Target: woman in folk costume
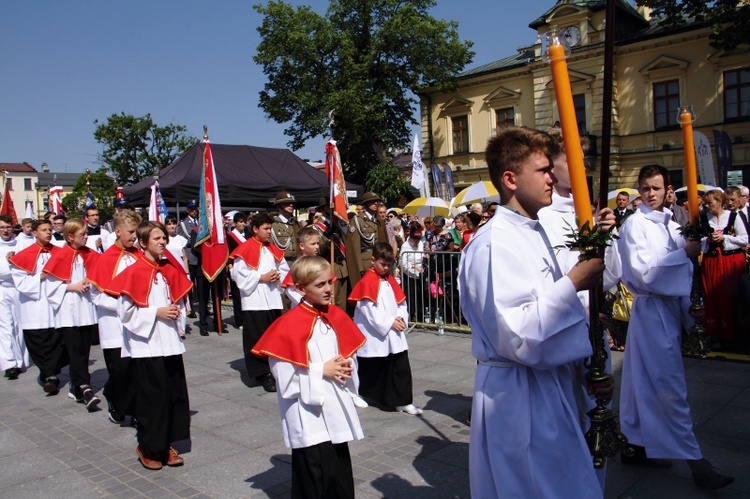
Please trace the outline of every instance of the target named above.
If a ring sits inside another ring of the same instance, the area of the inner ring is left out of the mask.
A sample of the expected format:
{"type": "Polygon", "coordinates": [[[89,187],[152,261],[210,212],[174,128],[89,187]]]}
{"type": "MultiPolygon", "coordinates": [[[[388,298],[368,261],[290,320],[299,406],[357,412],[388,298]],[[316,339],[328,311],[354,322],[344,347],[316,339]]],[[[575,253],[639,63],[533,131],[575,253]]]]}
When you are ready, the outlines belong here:
{"type": "Polygon", "coordinates": [[[53,308],[46,298],[48,282],[42,269],[59,248],[51,244],[52,234],[51,222],[44,220],[35,220],[32,224],[32,232],[36,238],[36,243],[17,253],[9,259],[13,281],[19,294],[21,323],[25,342],[32,360],[39,370],[39,382],[46,393],[53,395],[58,394],[60,382],[58,378],[61,368],[68,364],[67,353],[63,344],[62,335],[55,331],[53,308]]]}
{"type": "Polygon", "coordinates": [[[123,336],[122,327],[117,310],[118,303],[116,298],[105,292],[112,279],[143,256],[143,252],[137,247],[137,230],[142,218],[132,210],[121,210],[115,215],[113,232],[115,239],[112,245],[102,254],[93,270],[87,274],[87,279],[95,286],[90,290],[97,312],[101,348],[108,374],[108,378],[102,392],[108,401],[108,419],[115,424],[122,423],[126,415],[133,416],[132,405],[134,394],[130,381],[132,374],[131,357],[122,357],[123,336]]]}
{"type": "Polygon", "coordinates": [[[351,460],[347,442],[364,438],[352,397],[355,388],[356,374],[352,366],[354,352],[364,344],[366,338],[343,310],[331,304],[332,276],[330,264],[320,256],[301,257],[293,264],[291,272],[296,286],[303,299],[299,304],[273,323],[251,351],[255,355],[267,357],[278,388],[277,394],[282,421],[285,444],[292,449],[292,498],[354,498],[354,487],[351,460]]]}
{"type": "Polygon", "coordinates": [[[70,379],[69,397],[79,403],[83,403],[88,411],[93,411],[101,400],[95,396],[90,384],[90,375],[88,367],[92,336],[98,333],[96,312],[89,289],[91,285],[87,278],[87,273],[91,272],[98,262],[99,254],[86,246],[87,236],[85,223],[79,219],[71,219],[65,223],[63,232],[66,243],[50,259],[44,267],[43,272],[47,280],[47,298],[54,311],[55,328],[61,335],[68,354],[70,379]]]}
{"type": "Polygon", "coordinates": [[[366,336],[368,342],[357,353],[360,396],[384,408],[414,415],[422,415],[422,410],[413,405],[412,384],[412,377],[408,354],[408,345],[405,332],[408,324],[408,310],[405,295],[389,270],[396,259],[392,248],[388,243],[376,243],[373,250],[371,269],[366,272],[354,288],[349,297],[350,302],[356,304],[354,321],[366,336]]]}
{"type": "Polygon", "coordinates": [[[178,466],[185,463],[170,443],[190,438],[189,400],[182,355],[186,351],[179,334],[185,329],[185,314],[184,299],[193,286],[179,263],[170,258],[163,258],[168,238],[166,228],[158,222],[144,222],[139,225],[137,232],[139,244],[144,249],[144,256],[113,279],[107,289],[108,293],[119,296],[118,315],[123,325],[123,340],[122,355],[132,357],[133,377],[135,392],[135,416],[138,422],[136,453],[143,466],[152,470],[161,469],[163,465],[178,466]]]}
{"type": "Polygon", "coordinates": [[[707,192],[704,196],[704,203],[707,212],[701,216],[703,225],[709,229],[710,235],[702,239],[703,256],[701,274],[704,296],[706,334],[721,342],[734,340],[734,317],[733,307],[737,290],[739,276],[747,272],[747,265],[745,261],[744,247],[748,244],[748,235],[742,220],[734,210],[725,210],[726,197],[722,191],[715,189],[707,192]]]}

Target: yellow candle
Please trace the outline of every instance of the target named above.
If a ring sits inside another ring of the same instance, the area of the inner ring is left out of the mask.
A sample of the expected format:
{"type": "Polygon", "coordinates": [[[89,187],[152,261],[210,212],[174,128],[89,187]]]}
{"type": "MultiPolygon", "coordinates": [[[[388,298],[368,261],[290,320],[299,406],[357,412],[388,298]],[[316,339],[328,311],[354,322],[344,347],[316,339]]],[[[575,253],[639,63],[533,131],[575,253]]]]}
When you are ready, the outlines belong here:
{"type": "Polygon", "coordinates": [[[550,43],[548,53],[550,60],[553,79],[568,167],[576,215],[579,222],[579,228],[588,222],[590,227],[593,226],[593,218],[581,144],[567,66],[563,45],[550,43]]]}
{"type": "Polygon", "coordinates": [[[682,128],[684,146],[685,162],[685,172],[690,220],[691,225],[697,225],[699,217],[697,180],[697,171],[694,142],[692,120],[692,115],[686,107],[680,114],[680,120],[682,128]]]}

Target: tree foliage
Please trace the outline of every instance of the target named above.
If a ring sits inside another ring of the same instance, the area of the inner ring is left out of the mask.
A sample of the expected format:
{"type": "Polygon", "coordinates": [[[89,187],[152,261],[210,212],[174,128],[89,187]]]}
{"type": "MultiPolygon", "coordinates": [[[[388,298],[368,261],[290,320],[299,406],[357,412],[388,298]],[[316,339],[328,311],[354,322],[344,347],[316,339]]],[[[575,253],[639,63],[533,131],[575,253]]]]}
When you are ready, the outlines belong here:
{"type": "Polygon", "coordinates": [[[387,200],[392,201],[398,200],[408,192],[410,183],[406,179],[400,168],[394,164],[390,159],[385,162],[377,165],[371,168],[366,174],[365,185],[366,190],[375,192],[379,194],[387,200]]]}
{"type": "Polygon", "coordinates": [[[113,178],[109,176],[104,168],[100,168],[98,171],[87,174],[82,174],[77,181],[71,193],[67,194],[62,200],[62,203],[68,218],[82,218],[86,199],[86,194],[90,188],[100,215],[100,221],[102,224],[112,217],[114,210],[113,205],[116,187],[113,178]],[[89,182],[89,186],[87,186],[87,177],[89,182]]]}
{"type": "Polygon", "coordinates": [[[655,17],[661,18],[660,24],[674,27],[684,24],[686,19],[691,18],[701,22],[705,22],[712,27],[711,44],[714,48],[730,51],[742,44],[747,44],[750,39],[750,4],[744,0],[636,0],[636,4],[651,8],[655,17]]]}
{"type": "Polygon", "coordinates": [[[340,145],[341,158],[347,173],[356,181],[362,181],[368,168],[387,161],[389,149],[408,145],[411,124],[416,124],[413,107],[418,102],[413,92],[426,85],[446,90],[455,87],[455,77],[472,59],[471,42],[458,39],[457,23],[435,19],[427,12],[437,3],[433,0],[332,0],[324,17],[305,5],[295,8],[282,1],[270,0],[266,6],[253,6],[265,18],[258,28],[261,38],[254,61],[262,66],[268,81],[260,95],[260,106],[269,117],[279,123],[289,123],[284,133],[291,138],[287,145],[298,150],[307,140],[327,134],[329,110],[335,110],[334,135],[340,145]]]}
{"type": "Polygon", "coordinates": [[[122,112],[108,117],[106,123],[93,122],[97,125],[94,135],[97,142],[105,146],[100,158],[103,166],[115,174],[120,185],[130,185],[152,175],[168,165],[196,143],[197,139],[187,134],[185,126],[171,124],[161,127],[155,124],[149,114],[143,117],[136,117],[122,112]]]}

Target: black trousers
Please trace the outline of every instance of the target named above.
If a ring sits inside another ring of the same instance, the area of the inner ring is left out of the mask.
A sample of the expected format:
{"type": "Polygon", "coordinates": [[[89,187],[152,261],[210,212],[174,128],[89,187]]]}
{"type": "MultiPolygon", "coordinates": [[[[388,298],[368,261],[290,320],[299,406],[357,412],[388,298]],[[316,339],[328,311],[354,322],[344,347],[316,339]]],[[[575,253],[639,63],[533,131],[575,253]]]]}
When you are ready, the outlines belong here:
{"type": "Polygon", "coordinates": [[[388,409],[394,409],[399,406],[407,405],[413,403],[412,384],[412,377],[407,350],[399,353],[391,354],[385,357],[358,357],[358,373],[360,382],[359,393],[364,398],[373,402],[380,407],[388,409]]]}
{"type": "Polygon", "coordinates": [[[312,446],[298,449],[292,449],[292,484],[291,497],[297,499],[351,499],[355,498],[352,466],[350,454],[347,443],[334,444],[329,441],[312,446]]]}
{"type": "Polygon", "coordinates": [[[40,376],[42,380],[54,375],[58,375],[63,367],[68,364],[68,355],[64,345],[63,336],[53,328],[47,328],[43,329],[23,329],[24,339],[31,358],[40,371],[40,376]]]}
{"type": "Polygon", "coordinates": [[[256,356],[251,353],[252,349],[263,334],[276,319],[281,316],[282,309],[274,309],[272,310],[255,310],[243,312],[243,349],[248,376],[252,378],[260,378],[271,372],[267,359],[256,356]]]}
{"type": "Polygon", "coordinates": [[[64,327],[57,330],[62,336],[69,360],[69,370],[70,380],[74,387],[78,388],[84,385],[90,385],[90,375],[88,367],[91,345],[91,339],[92,331],[96,327],[93,325],[86,326],[64,327]]]}
{"type": "Polygon", "coordinates": [[[108,402],[113,404],[116,412],[122,415],[134,415],[133,404],[134,404],[135,392],[131,380],[133,375],[131,357],[121,357],[121,348],[102,349],[105,364],[108,372],[108,379],[103,388],[103,394],[106,398],[108,402]]]}
{"type": "Polygon", "coordinates": [[[168,450],[172,442],[190,438],[190,425],[189,400],[182,355],[175,355],[166,357],[132,358],[133,372],[133,379],[136,394],[135,411],[138,423],[137,436],[138,443],[144,450],[162,452],[168,450]]]}
{"type": "Polygon", "coordinates": [[[195,311],[195,308],[198,303],[197,290],[197,279],[198,275],[202,275],[201,265],[196,264],[188,264],[190,278],[193,284],[193,287],[189,293],[189,297],[191,308],[191,310],[195,311]]]}
{"type": "MultiPolygon", "coordinates": [[[[202,329],[209,329],[208,310],[209,303],[214,303],[214,308],[216,308],[215,303],[215,290],[218,290],[219,301],[223,295],[224,283],[223,274],[219,274],[214,282],[207,281],[202,271],[198,265],[198,270],[199,274],[195,277],[195,282],[197,290],[198,304],[199,326],[202,329]]],[[[218,330],[217,326],[220,315],[220,310],[214,310],[213,319],[211,323],[214,330],[218,330]]]]}
{"type": "Polygon", "coordinates": [[[239,289],[235,281],[229,278],[230,286],[230,292],[232,300],[234,321],[235,327],[239,328],[243,328],[243,313],[241,305],[241,297],[239,289]]]}

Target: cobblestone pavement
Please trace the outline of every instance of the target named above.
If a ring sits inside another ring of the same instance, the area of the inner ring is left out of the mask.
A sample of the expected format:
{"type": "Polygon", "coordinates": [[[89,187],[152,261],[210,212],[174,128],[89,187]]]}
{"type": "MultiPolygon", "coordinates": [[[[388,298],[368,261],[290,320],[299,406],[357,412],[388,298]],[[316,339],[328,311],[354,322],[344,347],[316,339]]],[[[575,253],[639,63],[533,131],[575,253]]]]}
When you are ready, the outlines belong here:
{"type": "MultiPolygon", "coordinates": [[[[0,497],[48,498],[161,497],[205,498],[210,497],[288,497],[290,488],[290,454],[283,443],[275,394],[268,394],[244,376],[240,332],[230,326],[228,335],[200,337],[196,330],[187,338],[185,361],[192,412],[192,440],[175,445],[187,461],[183,467],[149,472],[136,461],[134,429],[109,423],[104,410],[92,413],[68,398],[65,389],[57,396],[46,396],[36,382],[37,369],[33,366],[16,381],[0,380],[0,497]]],[[[470,353],[470,337],[451,333],[441,337],[425,330],[410,333],[410,357],[413,370],[415,403],[426,410],[421,418],[369,408],[359,410],[366,439],[350,444],[357,494],[361,498],[469,498],[468,473],[469,427],[465,421],[469,410],[475,362],[470,353]]],[[[679,462],[668,472],[622,466],[616,462],[609,463],[606,498],[631,498],[750,497],[750,365],[712,360],[685,360],[696,432],[706,456],[725,472],[737,477],[734,485],[715,495],[694,488],[687,466],[679,462]]],[[[93,384],[100,389],[107,377],[99,347],[93,347],[91,368],[93,384]]],[[[612,356],[618,374],[622,354],[612,356]]]]}

